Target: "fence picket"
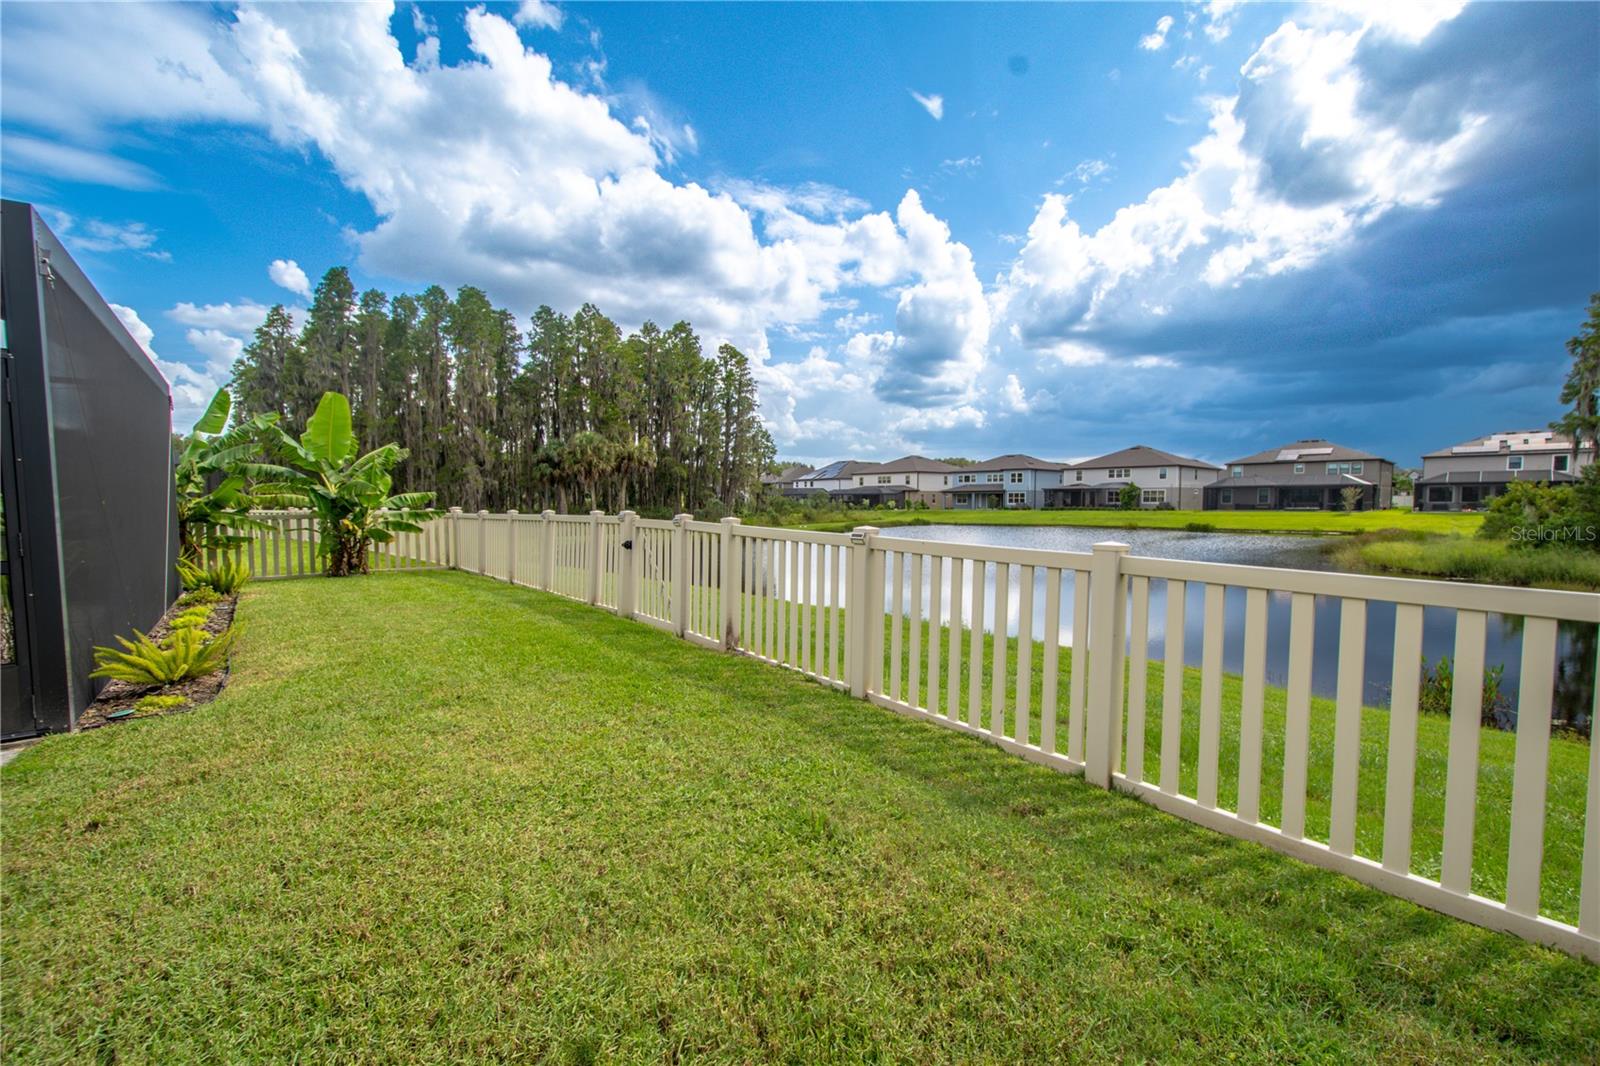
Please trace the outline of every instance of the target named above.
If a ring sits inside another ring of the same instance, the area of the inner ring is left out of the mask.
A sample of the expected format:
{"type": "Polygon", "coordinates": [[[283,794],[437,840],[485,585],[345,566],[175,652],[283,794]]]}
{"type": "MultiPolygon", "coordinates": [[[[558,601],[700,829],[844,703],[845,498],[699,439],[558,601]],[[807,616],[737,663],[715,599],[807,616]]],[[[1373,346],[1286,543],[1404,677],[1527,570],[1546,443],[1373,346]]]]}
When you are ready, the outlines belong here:
{"type": "Polygon", "coordinates": [[[911,558],[909,591],[910,595],[909,642],[907,672],[908,689],[906,700],[911,706],[920,706],[919,684],[922,665],[922,633],[923,575],[924,559],[922,553],[914,553],[911,558]]]}
{"type": "Polygon", "coordinates": [[[1470,892],[1478,768],[1479,738],[1481,728],[1484,662],[1487,618],[1483,612],[1461,611],[1456,618],[1451,715],[1446,786],[1444,834],[1440,882],[1446,890],[1463,894],[1470,892]]]}
{"type": "Polygon", "coordinates": [[[1220,732],[1221,728],[1221,694],[1224,629],[1224,590],[1222,586],[1208,583],[1205,587],[1202,639],[1202,673],[1196,798],[1202,807],[1213,808],[1217,806],[1220,732]]]}
{"type": "Polygon", "coordinates": [[[1521,915],[1537,915],[1540,896],[1550,733],[1556,658],[1557,624],[1553,619],[1526,618],[1523,631],[1520,688],[1517,712],[1506,902],[1507,909],[1521,915]]]}
{"type": "Polygon", "coordinates": [[[889,623],[890,627],[890,668],[887,694],[893,699],[900,700],[902,696],[902,617],[904,609],[904,584],[905,552],[888,552],[891,582],[889,623]]]}
{"type": "Polygon", "coordinates": [[[1046,567],[1045,574],[1046,595],[1042,652],[1043,660],[1041,678],[1040,729],[1040,747],[1044,752],[1057,753],[1056,737],[1060,654],[1060,616],[1061,590],[1067,578],[1067,570],[1046,567]]]}
{"type": "Polygon", "coordinates": [[[1239,744],[1238,792],[1235,810],[1240,818],[1251,823],[1258,822],[1262,763],[1265,669],[1267,637],[1268,600],[1266,590],[1250,588],[1246,595],[1243,666],[1239,744]]]}
{"type": "Polygon", "coordinates": [[[1075,762],[1084,761],[1085,709],[1086,693],[1089,674],[1089,619],[1090,597],[1092,593],[1091,580],[1086,572],[1076,571],[1073,577],[1073,620],[1071,634],[1071,665],[1068,716],[1068,758],[1075,762]]]}
{"type": "Polygon", "coordinates": [[[1030,719],[1032,688],[1033,612],[1036,574],[1033,566],[1025,565],[1019,568],[1019,596],[1015,708],[1014,739],[1021,744],[1031,744],[1031,726],[1030,719]]]}
{"type": "Polygon", "coordinates": [[[938,713],[940,707],[941,649],[942,636],[945,631],[943,618],[942,587],[944,576],[944,557],[933,554],[930,558],[926,706],[931,712],[938,713]]]}
{"type": "Polygon", "coordinates": [[[982,728],[983,635],[986,608],[984,592],[986,565],[983,561],[969,561],[968,569],[971,577],[970,633],[968,656],[968,693],[967,724],[974,729],[982,728]]]}
{"type": "Polygon", "coordinates": [[[1336,708],[1329,846],[1337,855],[1353,855],[1355,843],[1355,822],[1358,796],[1362,694],[1364,677],[1367,604],[1366,600],[1346,598],[1341,600],[1338,672],[1336,687],[1336,708]]]}
{"type": "Polygon", "coordinates": [[[1396,606],[1392,689],[1390,694],[1388,761],[1384,810],[1383,867],[1391,872],[1405,874],[1410,868],[1420,673],[1423,608],[1412,603],[1396,606]]]}
{"type": "Polygon", "coordinates": [[[1166,795],[1178,794],[1183,702],[1186,582],[1168,579],[1166,590],[1166,617],[1163,643],[1164,669],[1162,725],[1159,788],[1166,795]]]}
{"type": "Polygon", "coordinates": [[[1286,702],[1285,749],[1282,814],[1280,831],[1293,840],[1304,836],[1305,826],[1311,690],[1311,659],[1314,647],[1314,596],[1297,592],[1291,598],[1290,661],[1286,702]]]}
{"type": "Polygon", "coordinates": [[[953,722],[961,720],[960,699],[960,684],[962,649],[964,640],[963,627],[966,614],[964,593],[966,568],[970,562],[960,559],[951,559],[950,588],[950,605],[951,619],[948,636],[949,645],[946,718],[953,722]]]}
{"type": "Polygon", "coordinates": [[[1006,696],[1009,671],[1008,650],[1010,564],[998,562],[995,567],[995,605],[991,639],[992,669],[990,731],[995,736],[1005,736],[1006,696]]]}

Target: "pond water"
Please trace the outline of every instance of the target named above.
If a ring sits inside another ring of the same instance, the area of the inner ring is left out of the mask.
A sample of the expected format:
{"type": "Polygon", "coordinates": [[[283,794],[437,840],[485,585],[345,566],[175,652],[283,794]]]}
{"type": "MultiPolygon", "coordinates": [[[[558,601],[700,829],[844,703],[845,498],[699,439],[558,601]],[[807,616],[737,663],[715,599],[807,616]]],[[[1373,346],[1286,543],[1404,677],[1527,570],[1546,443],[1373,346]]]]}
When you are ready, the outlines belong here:
{"type": "MultiPolygon", "coordinates": [[[[1088,552],[1096,542],[1116,540],[1130,545],[1131,554],[1172,559],[1313,570],[1333,570],[1322,538],[1141,529],[1132,530],[1076,527],[958,526],[933,525],[885,529],[881,537],[1017,548],[1088,552]]],[[[1564,623],[1559,634],[1554,720],[1587,733],[1592,712],[1596,645],[1596,626],[1564,623]]],[[[1394,606],[1372,601],[1368,610],[1364,688],[1367,704],[1387,707],[1393,667],[1394,606]]],[[[1490,614],[1486,648],[1486,668],[1503,667],[1501,691],[1505,704],[1497,720],[1502,727],[1513,726],[1520,677],[1521,619],[1490,614]]],[[[1312,687],[1317,696],[1334,697],[1337,677],[1340,611],[1337,598],[1315,597],[1312,687]]],[[[1290,593],[1269,593],[1268,616],[1267,677],[1270,684],[1283,685],[1287,681],[1290,593]]],[[[1243,669],[1245,589],[1229,587],[1225,595],[1224,670],[1237,674],[1243,669]]],[[[1454,653],[1454,610],[1429,608],[1424,613],[1423,653],[1431,663],[1454,653]]],[[[1191,586],[1185,601],[1185,661],[1190,666],[1201,665],[1204,594],[1191,586]]],[[[1148,653],[1154,660],[1164,656],[1166,582],[1152,579],[1150,590],[1148,653]]],[[[1071,580],[1063,586],[1060,627],[1063,644],[1069,639],[1073,617],[1071,580]]],[[[1008,633],[1017,633],[1020,573],[1013,573],[1009,593],[1008,633]]],[[[1042,633],[1044,602],[1042,578],[1036,575],[1034,633],[1042,633]]],[[[995,566],[987,567],[985,595],[987,617],[993,618],[995,566]]]]}

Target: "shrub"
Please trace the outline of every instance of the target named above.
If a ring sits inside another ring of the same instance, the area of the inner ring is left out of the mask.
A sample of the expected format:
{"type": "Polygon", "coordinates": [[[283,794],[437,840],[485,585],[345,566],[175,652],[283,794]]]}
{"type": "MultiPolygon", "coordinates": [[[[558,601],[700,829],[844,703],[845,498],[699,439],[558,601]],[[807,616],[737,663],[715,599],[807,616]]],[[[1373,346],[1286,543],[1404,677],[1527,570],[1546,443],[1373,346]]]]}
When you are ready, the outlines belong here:
{"type": "MultiPolygon", "coordinates": [[[[1422,712],[1451,715],[1453,701],[1453,660],[1448,656],[1442,656],[1436,665],[1430,664],[1424,655],[1422,662],[1419,708],[1422,712]]],[[[1498,725],[1509,708],[1509,702],[1501,692],[1504,670],[1503,664],[1484,669],[1482,685],[1481,723],[1487,725],[1498,725]]]]}
{"type": "Polygon", "coordinates": [[[94,652],[97,669],[91,673],[91,677],[104,677],[141,685],[169,684],[213,673],[222,668],[237,632],[236,626],[215,639],[197,629],[177,629],[161,644],[154,643],[143,633],[134,630],[134,640],[117,637],[124,650],[96,646],[94,652]]]}
{"type": "Polygon", "coordinates": [[[180,578],[186,589],[193,591],[206,588],[219,597],[236,594],[249,579],[249,569],[243,562],[230,559],[225,559],[204,568],[195,564],[179,560],[177,567],[180,578]]]}
{"type": "Polygon", "coordinates": [[[214,590],[208,586],[202,586],[187,591],[177,599],[176,604],[179,608],[189,608],[194,606],[215,604],[223,598],[214,590]]]}
{"type": "Polygon", "coordinates": [[[152,694],[140,698],[134,705],[134,710],[142,712],[158,712],[178,709],[188,705],[189,701],[186,697],[174,694],[152,694]]]}
{"type": "Polygon", "coordinates": [[[1217,527],[1212,523],[1200,521],[1190,521],[1185,524],[1184,529],[1190,532],[1215,532],[1217,527]]]}
{"type": "Polygon", "coordinates": [[[1120,508],[1124,510],[1132,510],[1139,507],[1141,496],[1140,489],[1135,485],[1131,483],[1121,487],[1118,496],[1118,503],[1120,508]]]}
{"type": "Polygon", "coordinates": [[[203,627],[208,620],[212,612],[212,607],[207,604],[186,609],[172,619],[170,625],[172,629],[197,628],[203,627]]]}

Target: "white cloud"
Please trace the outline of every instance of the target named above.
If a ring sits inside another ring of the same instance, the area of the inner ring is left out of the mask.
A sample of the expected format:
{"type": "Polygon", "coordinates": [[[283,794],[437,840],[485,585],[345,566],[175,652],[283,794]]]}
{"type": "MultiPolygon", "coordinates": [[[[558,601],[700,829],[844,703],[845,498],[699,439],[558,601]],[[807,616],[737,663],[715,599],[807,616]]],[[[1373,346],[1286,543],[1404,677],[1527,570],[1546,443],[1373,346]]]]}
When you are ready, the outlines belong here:
{"type": "Polygon", "coordinates": [[[74,249],[93,253],[137,252],[145,257],[162,261],[170,260],[170,254],[154,248],[158,234],[142,222],[113,223],[98,219],[80,220],[66,212],[45,208],[43,212],[53,231],[74,249]]]}
{"type": "Polygon", "coordinates": [[[1106,179],[1113,169],[1109,163],[1100,159],[1088,159],[1080,162],[1054,183],[1059,187],[1073,180],[1085,186],[1098,179],[1106,179]]]}
{"type": "Polygon", "coordinates": [[[1031,410],[1032,406],[1022,386],[1019,378],[1014,374],[1007,374],[1002,392],[1002,398],[1006,406],[1015,413],[1026,413],[1031,410]]]}
{"type": "Polygon", "coordinates": [[[233,364],[241,355],[246,343],[241,339],[217,329],[191,329],[185,333],[185,340],[206,359],[207,373],[220,380],[226,380],[230,377],[233,364]]]}
{"type": "Polygon", "coordinates": [[[929,94],[925,95],[914,90],[908,90],[918,104],[924,108],[930,116],[936,120],[942,120],[944,109],[944,98],[938,94],[929,94]]]}
{"type": "Polygon", "coordinates": [[[3,152],[6,169],[24,171],[42,176],[134,190],[156,189],[160,183],[156,175],[146,167],[116,157],[105,152],[50,141],[6,131],[0,134],[0,148],[3,152]]]}
{"type": "Polygon", "coordinates": [[[183,325],[200,329],[213,329],[240,336],[248,336],[264,322],[268,310],[266,306],[247,301],[236,304],[228,302],[217,304],[197,305],[191,302],[181,302],[166,312],[168,317],[183,325]]]}
{"type": "Polygon", "coordinates": [[[268,268],[269,279],[275,284],[309,301],[313,295],[309,280],[305,272],[294,260],[279,259],[271,262],[268,268]]]}
{"type": "Polygon", "coordinates": [[[1141,49],[1149,51],[1158,51],[1165,47],[1167,40],[1167,36],[1174,23],[1173,17],[1169,15],[1163,15],[1158,19],[1153,32],[1140,38],[1138,43],[1141,49]]]}
{"type": "Polygon", "coordinates": [[[1242,7],[1242,0],[1207,0],[1202,6],[1204,21],[1202,29],[1206,37],[1213,42],[1221,42],[1230,35],[1235,18],[1242,7]]]}
{"type": "Polygon", "coordinates": [[[172,427],[176,432],[188,432],[207,406],[217,390],[227,379],[226,373],[219,375],[212,369],[200,370],[182,363],[161,358],[153,348],[154,331],[133,308],[111,302],[109,306],[122,322],[133,338],[151,359],[170,385],[173,400],[172,427]]]}
{"type": "Polygon", "coordinates": [[[523,0],[514,17],[514,22],[519,26],[560,30],[564,20],[564,14],[560,8],[546,0],[523,0]]]}
{"type": "Polygon", "coordinates": [[[1021,340],[1047,349],[1109,314],[1142,314],[1144,305],[1170,306],[1173,297],[1201,286],[1233,286],[1248,278],[1304,268],[1395,207],[1428,205],[1455,180],[1456,166],[1480,135],[1482,118],[1463,114],[1456,133],[1434,140],[1414,140],[1388,119],[1360,107],[1361,79],[1355,51],[1371,24],[1333,23],[1311,30],[1290,21],[1269,36],[1243,66],[1239,96],[1212,101],[1208,135],[1190,148],[1182,176],[1121,210],[1095,232],[1084,232],[1069,215],[1069,198],[1047,194],[1028,230],[1028,239],[995,296],[995,304],[1015,323],[1021,340]]]}

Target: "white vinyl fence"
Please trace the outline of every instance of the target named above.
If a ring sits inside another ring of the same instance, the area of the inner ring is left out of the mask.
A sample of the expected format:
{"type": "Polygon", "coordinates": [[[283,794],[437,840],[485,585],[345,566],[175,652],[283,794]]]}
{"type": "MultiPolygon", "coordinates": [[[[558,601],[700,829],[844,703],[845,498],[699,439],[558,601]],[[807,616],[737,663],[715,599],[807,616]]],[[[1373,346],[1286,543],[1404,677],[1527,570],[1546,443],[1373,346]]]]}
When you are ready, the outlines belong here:
{"type": "MultiPolygon", "coordinates": [[[[1447,914],[1600,961],[1600,744],[1587,744],[1585,784],[1574,790],[1570,756],[1562,771],[1568,794],[1551,794],[1552,709],[1560,624],[1600,625],[1600,595],[1133,557],[1121,543],[1099,544],[1088,554],[882,538],[872,526],[835,534],[742,526],[737,519],[653,521],[633,515],[469,514],[455,510],[382,554],[391,569],[453,567],[556,593],[672,632],[686,640],[788,667],[877,704],[986,740],[1022,757],[1136,796],[1165,812],[1267,846],[1447,914]],[[1479,761],[1486,627],[1495,615],[1521,620],[1521,669],[1512,766],[1479,761]],[[1332,709],[1331,765],[1314,767],[1327,781],[1310,818],[1314,601],[1320,596],[1339,603],[1338,686],[1332,709]],[[1424,610],[1454,613],[1454,684],[1447,734],[1437,750],[1419,751],[1419,690],[1424,610]],[[1387,713],[1362,709],[1367,609],[1390,604],[1395,613],[1391,703],[1387,713]],[[1540,895],[1549,882],[1546,822],[1561,819],[1568,881],[1577,881],[1576,925],[1551,916],[1540,895]],[[1289,597],[1287,686],[1269,689],[1265,677],[1269,596],[1289,597]],[[1245,590],[1243,676],[1223,674],[1224,598],[1228,588],[1245,590]],[[1443,820],[1415,842],[1419,765],[1443,770],[1443,820]],[[1201,598],[1204,614],[1197,698],[1185,699],[1184,608],[1190,596],[1201,598]],[[1165,583],[1164,662],[1150,659],[1152,581],[1165,583]],[[1489,842],[1504,840],[1504,867],[1477,871],[1489,842]],[[1223,758],[1224,719],[1237,724],[1236,757],[1223,758]],[[1382,767],[1381,789],[1360,790],[1363,767],[1382,767]],[[1198,747],[1183,752],[1186,723],[1198,747]]],[[[292,558],[313,533],[302,516],[273,515],[273,529],[251,547],[262,559],[292,558]]]]}

